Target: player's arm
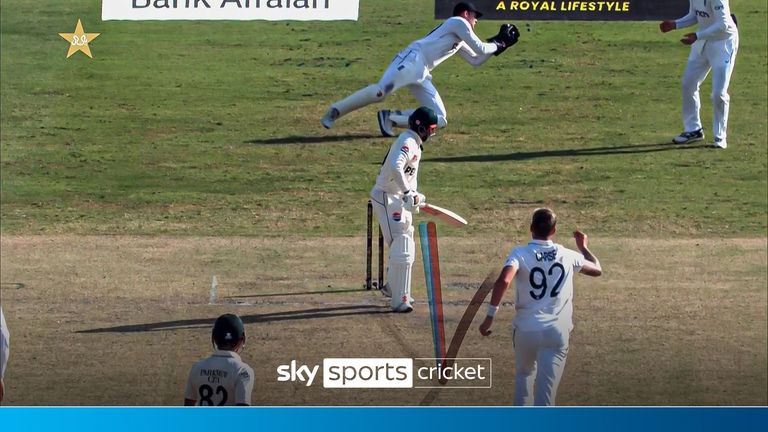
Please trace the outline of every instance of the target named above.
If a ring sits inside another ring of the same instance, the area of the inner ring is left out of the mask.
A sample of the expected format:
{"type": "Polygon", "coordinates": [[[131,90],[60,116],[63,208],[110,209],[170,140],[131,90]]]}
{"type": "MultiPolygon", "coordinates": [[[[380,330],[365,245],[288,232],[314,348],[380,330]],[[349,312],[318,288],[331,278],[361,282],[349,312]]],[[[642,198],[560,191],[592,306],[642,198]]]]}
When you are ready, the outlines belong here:
{"type": "Polygon", "coordinates": [[[411,156],[411,147],[414,147],[418,145],[414,140],[409,139],[401,144],[395,143],[390,150],[387,163],[389,164],[393,174],[394,181],[400,191],[406,192],[412,189],[412,185],[409,183],[404,170],[411,156]]]}
{"type": "Polygon", "coordinates": [[[486,317],[480,327],[480,332],[484,337],[492,333],[491,328],[495,314],[498,310],[504,295],[514,277],[517,272],[517,267],[513,265],[507,265],[502,270],[494,285],[488,310],[486,317]]]}
{"type": "Polygon", "coordinates": [[[683,17],[678,19],[674,21],[675,28],[678,29],[689,27],[695,25],[697,22],[695,11],[692,2],[689,7],[689,13],[683,17]]]}
{"type": "Polygon", "coordinates": [[[689,10],[688,14],[683,17],[676,20],[666,20],[662,21],[659,25],[661,32],[665,33],[677,29],[687,27],[694,25],[697,21],[692,2],[689,6],[689,10]]]}
{"type": "Polygon", "coordinates": [[[486,54],[478,55],[474,52],[469,49],[466,44],[461,44],[458,54],[468,63],[475,67],[478,67],[486,62],[490,58],[492,57],[492,54],[486,54]]]}
{"type": "Polygon", "coordinates": [[[730,11],[726,1],[722,0],[710,0],[715,23],[706,28],[695,33],[697,40],[705,40],[711,38],[716,35],[726,32],[729,24],[730,11]]]}
{"type": "MultiPolygon", "coordinates": [[[[481,56],[494,53],[501,48],[495,43],[487,43],[478,38],[468,23],[462,19],[457,19],[445,23],[452,26],[450,29],[456,36],[466,44],[472,54],[476,56],[481,56]]],[[[467,58],[462,55],[463,58],[467,58]]]]}
{"type": "Polygon", "coordinates": [[[194,367],[190,370],[184,396],[185,396],[184,402],[184,406],[195,406],[197,403],[195,390],[193,387],[193,375],[195,368],[194,367]]]}
{"type": "Polygon", "coordinates": [[[251,400],[251,396],[254,383],[254,375],[253,370],[249,367],[244,365],[238,373],[235,383],[235,406],[250,406],[251,400]]]}
{"type": "Polygon", "coordinates": [[[580,273],[590,276],[597,277],[602,275],[602,269],[599,261],[595,255],[588,249],[588,236],[580,231],[575,231],[573,234],[577,247],[586,260],[581,267],[580,273]]]}

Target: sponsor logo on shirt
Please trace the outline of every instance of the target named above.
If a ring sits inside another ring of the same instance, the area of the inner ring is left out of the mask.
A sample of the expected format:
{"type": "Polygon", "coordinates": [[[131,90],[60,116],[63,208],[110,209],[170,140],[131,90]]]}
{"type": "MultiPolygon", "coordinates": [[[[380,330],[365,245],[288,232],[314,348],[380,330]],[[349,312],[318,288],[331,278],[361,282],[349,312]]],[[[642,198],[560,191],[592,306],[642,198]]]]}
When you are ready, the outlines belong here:
{"type": "Polygon", "coordinates": [[[393,212],[392,217],[392,219],[396,222],[397,222],[401,221],[401,213],[399,212],[393,212]]]}

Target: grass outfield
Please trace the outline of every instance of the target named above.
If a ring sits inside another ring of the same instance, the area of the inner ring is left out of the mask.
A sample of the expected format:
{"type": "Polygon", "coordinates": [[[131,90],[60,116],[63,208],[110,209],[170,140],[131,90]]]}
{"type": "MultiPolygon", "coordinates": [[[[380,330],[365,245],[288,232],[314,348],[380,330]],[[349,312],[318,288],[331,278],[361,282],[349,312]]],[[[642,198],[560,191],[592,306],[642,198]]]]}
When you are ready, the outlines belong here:
{"type": "MultiPolygon", "coordinates": [[[[349,116],[328,132],[317,123],[329,103],[377,79],[395,52],[433,27],[430,1],[361,1],[360,22],[319,23],[217,22],[100,22],[99,2],[74,0],[41,2],[2,1],[2,113],[2,233],[63,233],[281,236],[291,233],[312,236],[358,235],[364,229],[364,201],[391,140],[378,137],[374,106],[349,116]],[[79,54],[66,60],[67,44],[56,33],[71,31],[80,17],[86,31],[102,33],[92,44],[93,61],[79,54]]],[[[467,216],[472,226],[459,235],[522,231],[531,208],[550,204],[567,220],[590,232],[632,237],[703,236],[766,236],[766,128],[768,12],[764,1],[752,0],[733,5],[741,26],[741,45],[731,87],[732,102],[728,152],[667,144],[681,130],[679,84],[688,49],[677,41],[679,33],[662,35],[654,23],[521,22],[521,43],[477,70],[454,58],[437,68],[434,80],[448,108],[449,127],[427,144],[419,186],[430,200],[467,216]]],[[[410,93],[400,92],[382,107],[404,107],[412,104],[410,93]]],[[[703,122],[710,131],[709,81],[703,87],[703,122]]],[[[480,22],[478,34],[491,35],[497,22],[480,22]]]]}
{"type": "MultiPolygon", "coordinates": [[[[190,364],[208,353],[209,325],[219,313],[236,312],[244,317],[250,342],[242,356],[255,368],[254,404],[265,405],[438,405],[511,404],[514,360],[508,328],[513,316],[509,293],[491,338],[480,338],[475,320],[462,346],[461,356],[494,358],[494,388],[486,391],[334,391],[276,381],[275,367],[294,358],[309,364],[327,357],[430,357],[432,346],[420,261],[414,268],[415,313],[394,316],[379,293],[362,291],[365,200],[392,139],[379,137],[374,106],[341,119],[329,132],[318,122],[329,103],[377,79],[397,50],[434,27],[431,0],[361,0],[360,22],[101,22],[98,0],[3,1],[0,10],[0,296],[13,339],[4,403],[14,405],[179,405],[190,364]],[[91,45],[93,60],[79,54],[66,60],[67,44],[57,33],[72,31],[79,17],[86,31],[102,33],[91,45]],[[212,275],[220,281],[217,304],[208,305],[212,275]]],[[[768,5],[762,0],[743,0],[732,4],[740,23],[741,43],[730,92],[729,148],[725,151],[668,143],[681,130],[679,86],[689,48],[676,41],[683,32],[660,34],[656,23],[520,22],[521,43],[476,70],[454,57],[434,71],[434,80],[448,109],[449,126],[426,144],[419,184],[428,200],[464,215],[471,223],[462,231],[439,226],[447,333],[452,333],[474,290],[514,244],[525,241],[531,210],[547,204],[561,216],[561,243],[574,246],[565,233],[576,227],[587,231],[606,271],[601,279],[577,279],[572,345],[558,399],[564,405],[768,405],[768,239],[768,5]]],[[[702,119],[711,142],[710,81],[703,84],[702,119]]],[[[380,107],[403,108],[414,103],[404,90],[380,107]]],[[[494,34],[499,22],[480,22],[479,35],[494,34]]]]}

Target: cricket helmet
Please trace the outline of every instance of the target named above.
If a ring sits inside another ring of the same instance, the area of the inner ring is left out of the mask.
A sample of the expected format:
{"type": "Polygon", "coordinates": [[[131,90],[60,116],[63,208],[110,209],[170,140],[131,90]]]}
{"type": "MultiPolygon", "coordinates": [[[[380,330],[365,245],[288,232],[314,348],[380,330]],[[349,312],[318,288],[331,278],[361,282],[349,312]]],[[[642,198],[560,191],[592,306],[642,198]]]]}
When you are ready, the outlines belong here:
{"type": "Polygon", "coordinates": [[[430,108],[422,106],[417,109],[408,118],[409,128],[415,132],[425,141],[431,136],[434,135],[438,125],[438,118],[435,112],[430,108]]]}

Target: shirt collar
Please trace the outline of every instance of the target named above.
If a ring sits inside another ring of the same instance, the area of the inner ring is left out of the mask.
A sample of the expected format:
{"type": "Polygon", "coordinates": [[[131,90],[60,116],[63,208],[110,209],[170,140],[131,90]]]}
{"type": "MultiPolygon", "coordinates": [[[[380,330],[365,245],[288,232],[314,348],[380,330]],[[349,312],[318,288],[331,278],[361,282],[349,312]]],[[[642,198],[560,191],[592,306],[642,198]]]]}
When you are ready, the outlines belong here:
{"type": "Polygon", "coordinates": [[[529,244],[544,246],[551,246],[555,243],[551,240],[543,240],[533,239],[529,241],[529,244]]]}
{"type": "Polygon", "coordinates": [[[420,136],[414,131],[410,129],[408,129],[404,132],[411,134],[418,144],[420,147],[423,143],[423,142],[420,136]]]}
{"type": "Polygon", "coordinates": [[[222,350],[216,350],[213,354],[213,356],[218,357],[228,357],[233,358],[239,361],[241,360],[240,356],[235,352],[234,351],[222,350]]]}

